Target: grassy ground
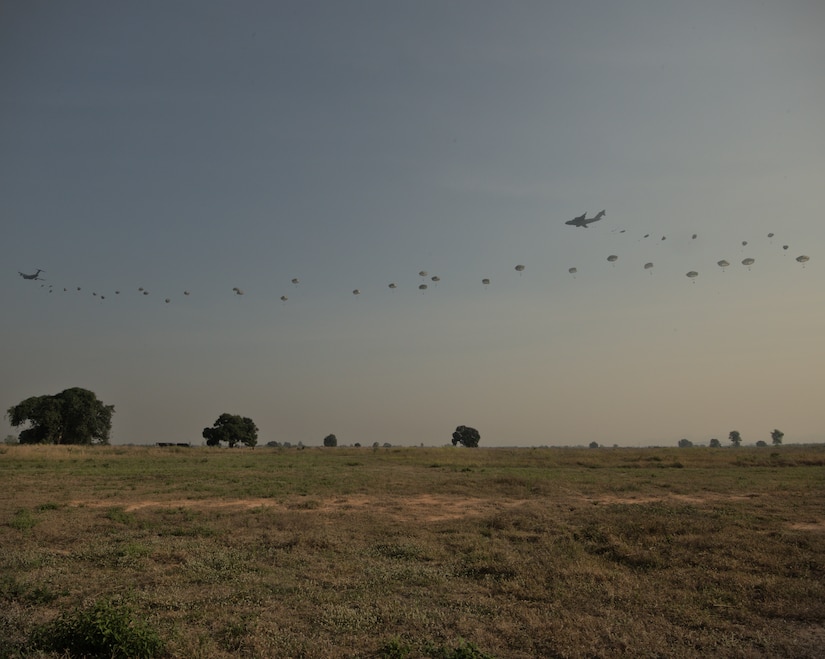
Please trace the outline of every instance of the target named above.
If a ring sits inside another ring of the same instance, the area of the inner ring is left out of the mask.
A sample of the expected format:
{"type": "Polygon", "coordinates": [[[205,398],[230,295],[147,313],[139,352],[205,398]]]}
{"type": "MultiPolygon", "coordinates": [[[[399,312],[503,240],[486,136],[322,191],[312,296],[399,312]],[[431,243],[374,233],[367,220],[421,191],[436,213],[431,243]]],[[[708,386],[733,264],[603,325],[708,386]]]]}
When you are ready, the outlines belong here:
{"type": "Polygon", "coordinates": [[[132,629],[149,629],[163,641],[161,656],[196,657],[532,658],[537,657],[822,657],[825,646],[825,446],[768,448],[612,449],[242,449],[12,446],[0,448],[0,657],[64,656],[43,640],[71,618],[102,604],[129,615],[132,629]]]}

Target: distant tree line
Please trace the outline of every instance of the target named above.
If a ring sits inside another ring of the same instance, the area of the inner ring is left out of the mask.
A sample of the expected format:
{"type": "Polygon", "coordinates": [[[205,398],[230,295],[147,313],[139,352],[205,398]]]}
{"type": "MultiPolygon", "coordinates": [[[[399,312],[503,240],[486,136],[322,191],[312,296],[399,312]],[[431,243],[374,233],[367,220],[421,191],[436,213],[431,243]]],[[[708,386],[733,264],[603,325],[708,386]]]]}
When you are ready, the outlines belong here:
{"type": "MultiPolygon", "coordinates": [[[[741,446],[743,440],[740,432],[736,430],[731,430],[728,437],[732,447],[737,448],[741,446]]],[[[774,429],[770,434],[773,446],[781,445],[785,434],[780,429],[774,429]]],[[[679,448],[688,448],[693,446],[693,442],[685,438],[678,441],[679,448]]],[[[721,448],[721,443],[718,438],[711,438],[708,445],[712,448],[721,448]]],[[[756,446],[761,447],[767,446],[766,441],[760,440],[756,442],[756,446]]]]}

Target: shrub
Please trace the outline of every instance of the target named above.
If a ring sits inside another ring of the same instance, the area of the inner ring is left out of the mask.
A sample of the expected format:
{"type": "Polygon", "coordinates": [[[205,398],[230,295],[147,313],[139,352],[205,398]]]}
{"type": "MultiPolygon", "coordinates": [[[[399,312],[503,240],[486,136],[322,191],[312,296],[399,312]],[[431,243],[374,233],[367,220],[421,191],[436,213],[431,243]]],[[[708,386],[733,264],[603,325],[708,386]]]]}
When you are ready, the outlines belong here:
{"type": "Polygon", "coordinates": [[[136,620],[129,606],[110,600],[99,600],[89,607],[62,614],[52,622],[37,628],[32,635],[31,644],[36,649],[87,657],[104,657],[116,659],[149,659],[164,653],[163,644],[157,632],[145,621],[136,620]]]}

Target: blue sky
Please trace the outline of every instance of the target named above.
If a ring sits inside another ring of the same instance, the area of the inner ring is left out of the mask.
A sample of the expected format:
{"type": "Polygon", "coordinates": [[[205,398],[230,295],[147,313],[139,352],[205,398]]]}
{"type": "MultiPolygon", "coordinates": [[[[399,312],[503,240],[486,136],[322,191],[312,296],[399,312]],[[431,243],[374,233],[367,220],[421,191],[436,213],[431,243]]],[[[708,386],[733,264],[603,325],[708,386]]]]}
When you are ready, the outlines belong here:
{"type": "Polygon", "coordinates": [[[112,442],[201,441],[201,431],[224,412],[252,417],[260,439],[317,445],[330,432],[342,443],[445,444],[460,423],[480,429],[482,445],[675,444],[683,437],[700,444],[738,428],[747,444],[783,429],[786,441],[823,441],[821,394],[825,387],[825,231],[821,209],[825,162],[825,6],[818,2],[237,2],[11,2],[0,7],[0,209],[3,252],[0,401],[4,410],[26,398],[80,385],[115,407],[112,442]],[[607,217],[585,229],[564,225],[566,219],[605,209],[607,217]],[[24,281],[17,273],[45,269],[43,282],[24,281]]]}

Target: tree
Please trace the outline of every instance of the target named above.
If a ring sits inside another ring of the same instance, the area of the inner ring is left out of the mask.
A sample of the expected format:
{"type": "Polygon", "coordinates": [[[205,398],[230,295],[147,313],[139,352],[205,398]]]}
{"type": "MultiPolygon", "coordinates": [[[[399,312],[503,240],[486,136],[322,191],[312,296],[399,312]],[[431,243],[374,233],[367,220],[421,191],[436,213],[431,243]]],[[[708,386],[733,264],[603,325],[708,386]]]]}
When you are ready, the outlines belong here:
{"type": "Polygon", "coordinates": [[[767,443],[763,440],[759,440],[756,442],[756,446],[759,447],[766,447],[767,445],[767,443]]]}
{"type": "Polygon", "coordinates": [[[250,418],[222,413],[211,428],[204,428],[202,435],[207,441],[207,446],[220,446],[220,442],[227,442],[232,449],[238,442],[253,448],[257,443],[258,428],[250,418]]]}
{"type": "Polygon", "coordinates": [[[31,397],[8,409],[6,416],[14,428],[27,423],[32,426],[20,432],[19,438],[20,444],[80,444],[89,445],[94,443],[109,444],[114,406],[104,404],[89,390],[76,387],[62,391],[58,394],[31,397]]]}
{"type": "Polygon", "coordinates": [[[709,444],[710,448],[719,448],[721,447],[721,443],[719,439],[717,438],[711,438],[709,444]]]}
{"type": "Polygon", "coordinates": [[[479,432],[474,428],[461,425],[457,427],[452,436],[452,443],[455,447],[459,443],[466,447],[478,447],[480,436],[479,432]]]}
{"type": "Polygon", "coordinates": [[[322,444],[326,447],[337,447],[337,437],[333,434],[328,434],[324,439],[322,444]]]}
{"type": "Polygon", "coordinates": [[[600,447],[598,443],[599,442],[593,441],[589,444],[589,448],[593,449],[597,449],[600,447]]]}
{"type": "Polygon", "coordinates": [[[741,445],[742,439],[739,431],[734,430],[729,433],[729,439],[732,443],[734,447],[738,447],[741,445]]]}
{"type": "Polygon", "coordinates": [[[782,445],[783,436],[784,438],[784,433],[778,429],[774,429],[771,433],[772,442],[776,446],[782,445]]]}
{"type": "Polygon", "coordinates": [[[689,440],[685,438],[679,440],[678,445],[681,448],[688,448],[693,446],[693,443],[689,440]]]}

